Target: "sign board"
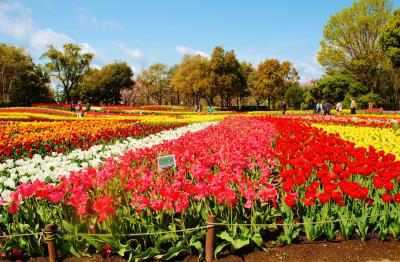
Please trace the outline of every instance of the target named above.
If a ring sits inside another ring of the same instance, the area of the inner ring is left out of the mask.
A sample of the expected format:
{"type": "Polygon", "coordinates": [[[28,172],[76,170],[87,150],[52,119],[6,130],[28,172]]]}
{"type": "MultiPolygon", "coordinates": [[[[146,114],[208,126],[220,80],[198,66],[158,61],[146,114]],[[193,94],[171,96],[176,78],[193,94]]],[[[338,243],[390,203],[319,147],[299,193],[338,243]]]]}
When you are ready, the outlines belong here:
{"type": "Polygon", "coordinates": [[[169,156],[164,156],[158,157],[158,168],[161,169],[173,167],[177,166],[176,165],[175,160],[175,156],[173,155],[167,155],[169,156]]]}

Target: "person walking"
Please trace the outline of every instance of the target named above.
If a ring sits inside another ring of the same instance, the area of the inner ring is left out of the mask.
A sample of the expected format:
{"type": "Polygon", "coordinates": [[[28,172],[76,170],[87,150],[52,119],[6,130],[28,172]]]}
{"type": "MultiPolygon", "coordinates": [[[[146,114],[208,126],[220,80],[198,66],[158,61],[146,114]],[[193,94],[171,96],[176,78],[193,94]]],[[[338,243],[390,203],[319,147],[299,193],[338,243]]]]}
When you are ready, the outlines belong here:
{"type": "Polygon", "coordinates": [[[342,105],[340,101],[336,104],[336,110],[339,116],[340,114],[341,116],[342,109],[342,105]]]}
{"type": "Polygon", "coordinates": [[[316,108],[316,113],[319,114],[320,114],[320,113],[322,110],[322,104],[320,100],[318,100],[316,108]]]}
{"type": "Polygon", "coordinates": [[[356,114],[356,102],[352,97],[350,106],[351,114],[356,114]]]}
{"type": "Polygon", "coordinates": [[[317,103],[315,99],[314,98],[311,102],[311,105],[314,115],[317,111],[317,103]]]}
{"type": "Polygon", "coordinates": [[[283,103],[281,107],[282,107],[282,113],[284,116],[287,108],[286,102],[284,100],[283,103]]]}
{"type": "Polygon", "coordinates": [[[324,115],[330,115],[331,105],[329,101],[328,100],[325,102],[324,109],[324,115]]]}

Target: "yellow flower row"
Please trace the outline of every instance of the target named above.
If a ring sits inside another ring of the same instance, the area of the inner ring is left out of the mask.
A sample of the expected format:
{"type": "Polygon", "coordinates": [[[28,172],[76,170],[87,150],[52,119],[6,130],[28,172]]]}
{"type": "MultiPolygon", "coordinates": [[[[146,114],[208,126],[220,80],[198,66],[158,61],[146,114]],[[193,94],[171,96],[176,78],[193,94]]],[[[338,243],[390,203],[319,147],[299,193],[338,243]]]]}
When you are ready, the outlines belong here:
{"type": "Polygon", "coordinates": [[[364,147],[368,149],[370,145],[378,150],[382,150],[388,153],[394,154],[397,160],[400,160],[400,129],[381,128],[369,127],[342,126],[339,125],[313,124],[312,126],[323,129],[329,133],[338,133],[343,139],[348,140],[353,142],[360,147],[364,147]]]}
{"type": "Polygon", "coordinates": [[[111,115],[102,114],[96,115],[87,114],[81,118],[76,117],[76,115],[70,116],[62,116],[45,114],[37,113],[31,113],[23,112],[19,113],[0,112],[0,120],[9,121],[17,120],[16,121],[25,119],[26,120],[30,119],[35,120],[41,119],[45,120],[62,121],[74,120],[75,121],[100,120],[118,120],[122,121],[126,120],[130,121],[135,120],[146,123],[189,123],[211,121],[215,121],[224,119],[227,115],[222,115],[192,114],[175,116],[173,115],[152,115],[148,114],[138,115],[117,115],[119,114],[111,115]]]}

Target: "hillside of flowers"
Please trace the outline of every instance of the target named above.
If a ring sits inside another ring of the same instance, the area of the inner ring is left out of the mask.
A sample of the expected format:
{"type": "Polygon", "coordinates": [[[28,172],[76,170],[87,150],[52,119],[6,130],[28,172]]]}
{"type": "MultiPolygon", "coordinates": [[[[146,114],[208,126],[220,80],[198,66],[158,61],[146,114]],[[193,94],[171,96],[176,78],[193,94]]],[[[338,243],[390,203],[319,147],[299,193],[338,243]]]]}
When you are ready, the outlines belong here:
{"type": "MultiPolygon", "coordinates": [[[[272,240],[288,244],[301,240],[337,240],[378,238],[382,240],[400,237],[400,164],[397,149],[379,141],[390,140],[395,144],[399,129],[387,124],[372,126],[377,120],[342,116],[333,117],[307,116],[254,116],[250,115],[230,116],[219,122],[206,122],[179,127],[159,125],[141,135],[124,131],[125,125],[140,125],[135,122],[104,121],[92,138],[101,139],[101,130],[114,130],[110,137],[120,135],[121,140],[109,145],[94,145],[59,154],[44,156],[35,153],[30,158],[18,159],[17,155],[0,164],[1,196],[1,229],[4,235],[37,232],[47,224],[55,224],[58,229],[56,244],[63,256],[89,256],[106,252],[134,260],[155,259],[172,260],[186,254],[204,255],[207,215],[216,215],[216,256],[225,252],[236,252],[246,248],[265,248],[265,242],[272,240]],[[176,163],[174,168],[158,169],[157,156],[174,155],[176,163]]],[[[59,122],[56,128],[53,122],[25,123],[4,123],[5,133],[11,134],[11,130],[50,134],[68,137],[71,126],[98,124],[95,120],[59,122]]],[[[16,249],[27,255],[44,255],[46,251],[40,235],[4,238],[1,250],[9,255],[16,249]]],[[[78,133],[77,137],[85,137],[86,133],[78,133]]]]}

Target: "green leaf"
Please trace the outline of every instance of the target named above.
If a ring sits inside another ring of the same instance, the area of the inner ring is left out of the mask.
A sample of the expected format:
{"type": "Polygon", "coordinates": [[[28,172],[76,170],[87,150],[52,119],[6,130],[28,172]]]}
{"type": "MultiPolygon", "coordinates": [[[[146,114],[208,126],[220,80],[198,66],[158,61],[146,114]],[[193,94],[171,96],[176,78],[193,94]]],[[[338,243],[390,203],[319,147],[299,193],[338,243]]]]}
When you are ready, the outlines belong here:
{"type": "Polygon", "coordinates": [[[168,243],[169,242],[173,243],[173,241],[168,241],[173,239],[176,238],[176,234],[168,233],[170,234],[166,234],[159,237],[155,244],[155,246],[157,249],[161,249],[160,248],[164,243],[168,243]]]}
{"type": "Polygon", "coordinates": [[[248,238],[241,236],[239,238],[235,238],[235,239],[231,237],[231,235],[226,231],[224,231],[219,234],[219,236],[220,238],[227,241],[231,243],[236,250],[237,250],[247,245],[249,245],[249,238],[248,238]]]}
{"type": "Polygon", "coordinates": [[[184,253],[188,253],[189,252],[189,248],[184,244],[183,245],[182,241],[178,243],[178,245],[169,249],[167,254],[164,256],[163,257],[164,260],[168,260],[177,256],[184,253]]]}
{"type": "Polygon", "coordinates": [[[73,224],[66,221],[67,220],[62,220],[62,225],[63,229],[64,229],[68,232],[72,233],[76,233],[77,231],[77,225],[73,225],[73,224]]]}
{"type": "Polygon", "coordinates": [[[217,258],[217,255],[222,252],[223,249],[228,246],[232,244],[228,241],[225,241],[223,242],[216,247],[214,253],[214,257],[217,258]]]}
{"type": "Polygon", "coordinates": [[[224,231],[222,232],[218,235],[221,239],[231,242],[233,241],[233,239],[227,231],[224,231]]]}
{"type": "Polygon", "coordinates": [[[261,247],[263,243],[263,240],[260,233],[257,233],[253,234],[252,238],[251,238],[254,243],[258,246],[261,247]]]}
{"type": "Polygon", "coordinates": [[[124,245],[119,242],[118,241],[119,245],[119,248],[117,252],[120,256],[124,256],[126,252],[132,251],[132,249],[129,244],[124,245]]]}
{"type": "Polygon", "coordinates": [[[250,241],[249,242],[249,238],[241,237],[240,238],[236,238],[232,243],[234,248],[237,250],[245,246],[249,245],[250,241]]]}
{"type": "Polygon", "coordinates": [[[201,242],[202,241],[196,241],[192,243],[191,241],[190,246],[195,248],[195,249],[199,251],[200,255],[202,253],[204,249],[203,250],[203,246],[201,242]]]}
{"type": "Polygon", "coordinates": [[[148,259],[160,254],[160,252],[157,248],[153,247],[150,247],[144,252],[137,256],[133,257],[133,258],[135,262],[138,261],[148,259]]]}
{"type": "Polygon", "coordinates": [[[81,257],[80,252],[79,254],[79,250],[78,252],[72,244],[69,248],[69,252],[74,256],[77,257],[81,257]]]}

